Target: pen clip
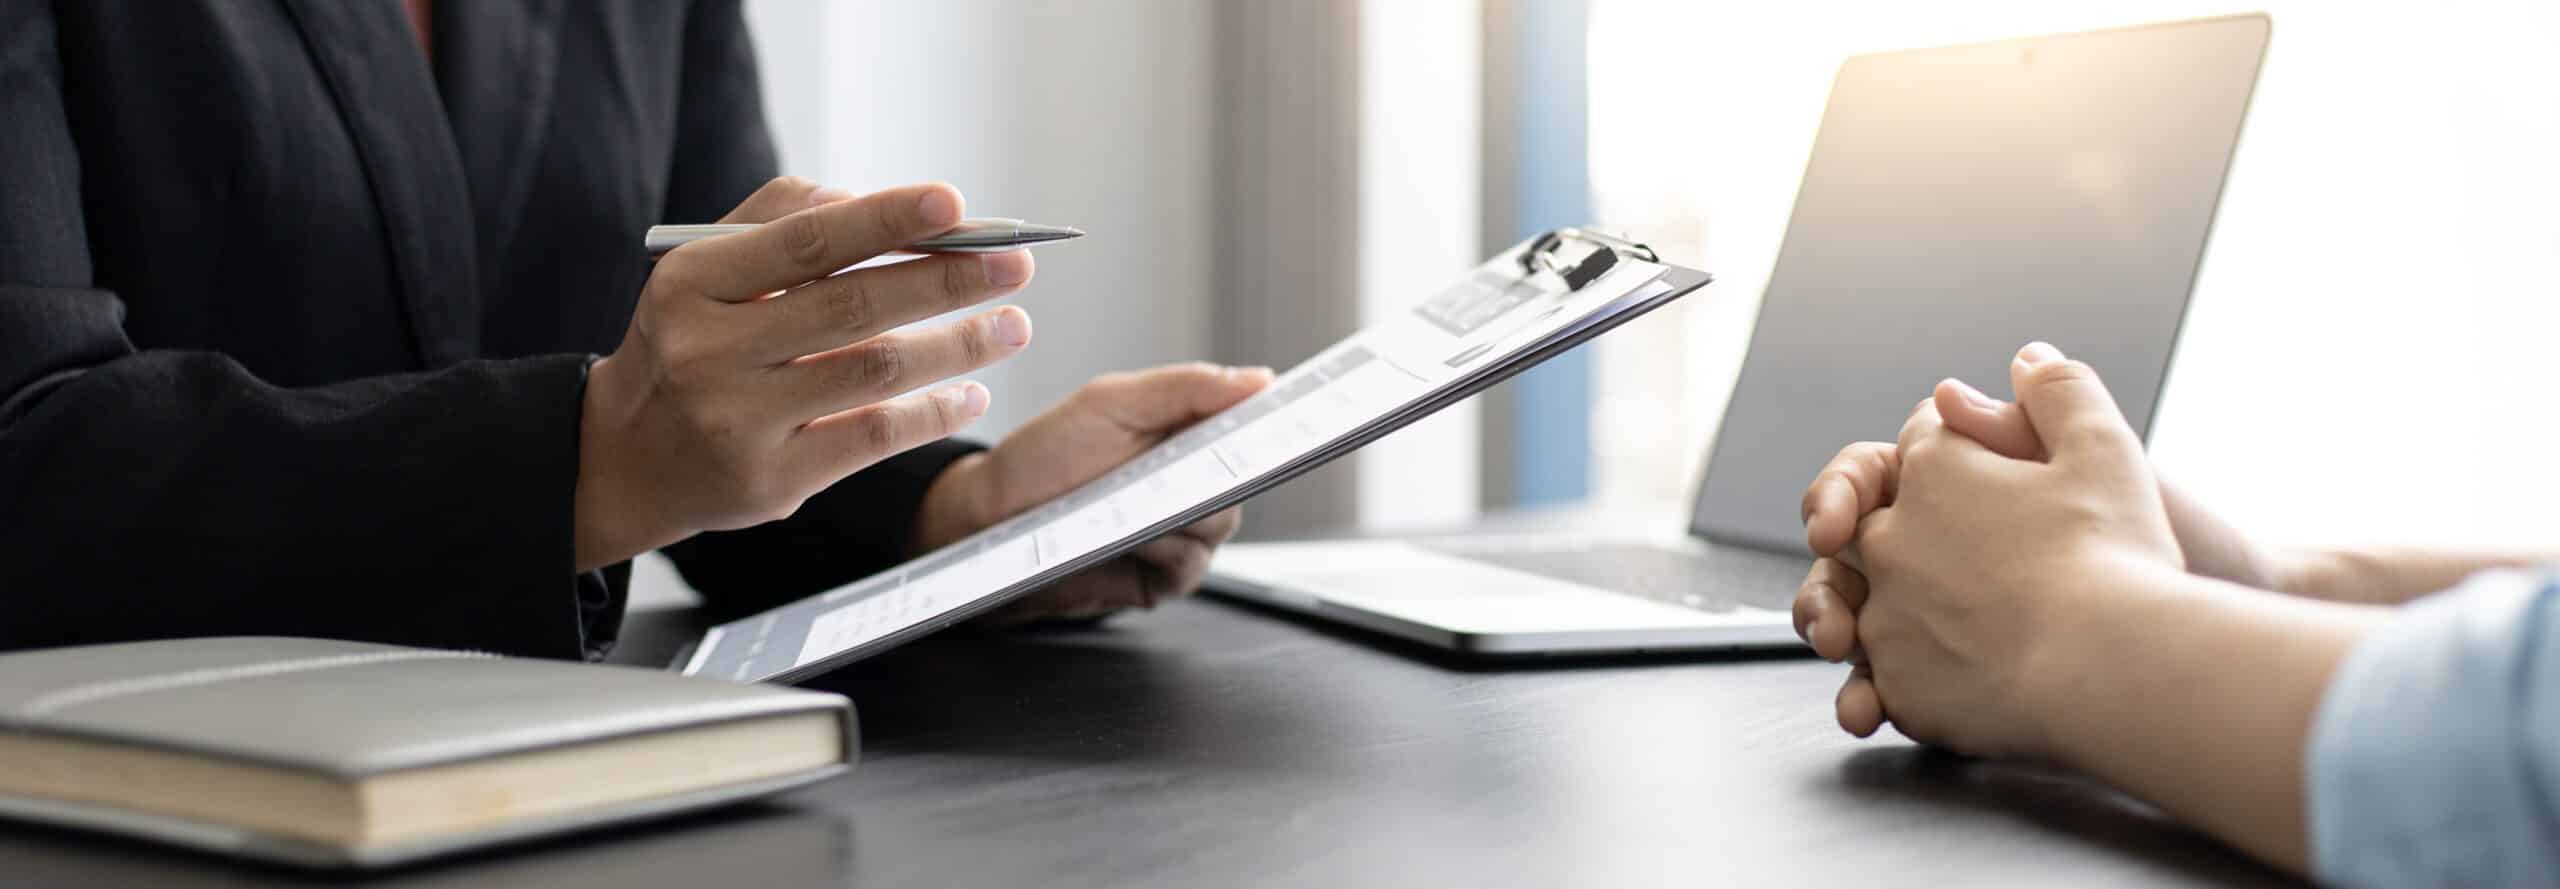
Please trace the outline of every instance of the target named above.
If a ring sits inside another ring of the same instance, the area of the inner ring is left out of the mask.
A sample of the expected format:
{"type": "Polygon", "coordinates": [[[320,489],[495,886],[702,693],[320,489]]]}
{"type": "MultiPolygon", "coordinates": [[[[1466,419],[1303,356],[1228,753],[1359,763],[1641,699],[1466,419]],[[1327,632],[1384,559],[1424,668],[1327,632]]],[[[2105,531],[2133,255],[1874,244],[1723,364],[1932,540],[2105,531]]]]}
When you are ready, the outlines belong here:
{"type": "Polygon", "coordinates": [[[1539,235],[1520,256],[1524,277],[1546,272],[1554,274],[1565,283],[1569,291],[1579,291],[1614,269],[1623,254],[1649,262],[1659,262],[1658,254],[1647,245],[1608,235],[1576,228],[1561,228],[1539,235]],[[1562,256],[1562,249],[1569,241],[1586,243],[1592,248],[1580,258],[1567,262],[1562,256]]]}

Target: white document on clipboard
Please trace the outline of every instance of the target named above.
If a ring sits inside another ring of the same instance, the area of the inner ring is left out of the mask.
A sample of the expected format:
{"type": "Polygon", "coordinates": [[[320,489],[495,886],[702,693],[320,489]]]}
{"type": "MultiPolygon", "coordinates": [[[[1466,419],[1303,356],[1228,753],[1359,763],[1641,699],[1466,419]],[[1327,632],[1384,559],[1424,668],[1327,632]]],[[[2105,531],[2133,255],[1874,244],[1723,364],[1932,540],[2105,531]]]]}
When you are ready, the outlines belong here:
{"type": "Polygon", "coordinates": [[[677,661],[684,673],[748,681],[785,681],[812,676],[962,620],[1248,498],[1708,283],[1708,274],[1661,262],[1643,245],[1566,228],[1523,243],[1488,261],[1416,307],[1346,338],[1277,377],[1266,390],[1189,428],[1090,483],[956,543],[857,582],[710,629],[677,661]]]}

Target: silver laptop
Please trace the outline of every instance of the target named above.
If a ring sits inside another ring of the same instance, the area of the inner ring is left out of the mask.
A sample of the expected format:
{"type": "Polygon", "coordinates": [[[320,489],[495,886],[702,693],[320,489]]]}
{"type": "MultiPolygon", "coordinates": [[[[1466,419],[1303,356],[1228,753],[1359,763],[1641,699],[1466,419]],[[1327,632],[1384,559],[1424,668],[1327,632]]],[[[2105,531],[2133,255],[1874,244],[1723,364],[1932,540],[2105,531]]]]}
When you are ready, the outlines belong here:
{"type": "Polygon", "coordinates": [[[1798,501],[1807,482],[1842,444],[1892,438],[1913,404],[1948,375],[2006,397],[2008,356],[2026,341],[2045,339],[2101,370],[2138,431],[2147,434],[2270,30],[2265,16],[2252,15],[1852,57],[1840,69],[1686,533],[1471,534],[1426,538],[1230,545],[1217,557],[1209,591],[1460,651],[1490,655],[1668,651],[1797,646],[1787,607],[1811,560],[1803,543],[1798,501]]]}

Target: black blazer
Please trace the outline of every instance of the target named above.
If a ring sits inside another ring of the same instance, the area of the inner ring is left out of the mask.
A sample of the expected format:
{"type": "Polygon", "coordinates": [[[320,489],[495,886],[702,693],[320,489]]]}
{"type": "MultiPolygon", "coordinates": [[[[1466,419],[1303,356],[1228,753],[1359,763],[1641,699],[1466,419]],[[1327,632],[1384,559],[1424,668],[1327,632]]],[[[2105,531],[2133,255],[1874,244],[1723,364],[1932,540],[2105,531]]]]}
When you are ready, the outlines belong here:
{"type": "MultiPolygon", "coordinates": [[[[598,657],[615,636],[627,570],[574,575],[572,510],[584,368],[617,344],[647,271],[641,234],[653,222],[710,222],[777,172],[738,0],[439,0],[430,67],[398,0],[0,0],[0,648],[229,633],[301,634],[562,657],[598,657]]],[[[779,524],[699,538],[670,549],[685,577],[731,613],[850,581],[904,557],[922,490],[965,446],[928,446],[852,477],[779,524]]]]}

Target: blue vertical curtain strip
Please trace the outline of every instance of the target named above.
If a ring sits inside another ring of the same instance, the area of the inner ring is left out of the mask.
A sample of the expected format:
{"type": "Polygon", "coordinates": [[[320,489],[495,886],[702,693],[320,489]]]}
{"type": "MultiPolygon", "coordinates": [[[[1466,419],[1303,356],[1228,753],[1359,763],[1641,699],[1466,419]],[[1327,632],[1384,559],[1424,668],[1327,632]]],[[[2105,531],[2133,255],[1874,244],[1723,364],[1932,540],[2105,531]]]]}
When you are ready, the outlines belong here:
{"type": "MultiPolygon", "coordinates": [[[[1509,178],[1514,192],[1514,242],[1553,228],[1589,224],[1592,207],[1588,171],[1587,0],[1525,0],[1509,5],[1519,27],[1514,145],[1519,146],[1509,178]]],[[[1592,379],[1591,359],[1588,346],[1567,352],[1521,375],[1514,384],[1510,434],[1513,505],[1548,504],[1582,499],[1589,494],[1592,455],[1589,410],[1592,379]]]]}

